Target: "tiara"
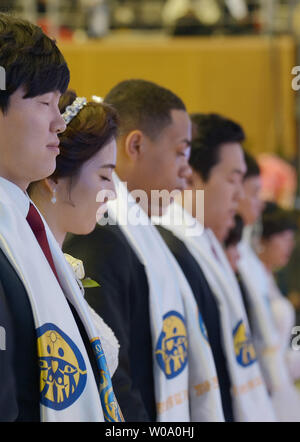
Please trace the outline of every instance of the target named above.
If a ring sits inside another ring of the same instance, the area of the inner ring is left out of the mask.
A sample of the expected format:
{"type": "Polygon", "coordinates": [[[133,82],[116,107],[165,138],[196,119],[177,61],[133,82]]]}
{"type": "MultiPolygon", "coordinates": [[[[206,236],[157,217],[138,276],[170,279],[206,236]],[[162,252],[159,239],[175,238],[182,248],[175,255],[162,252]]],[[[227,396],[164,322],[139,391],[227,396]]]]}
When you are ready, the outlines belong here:
{"type": "Polygon", "coordinates": [[[87,99],[84,97],[77,97],[73,102],[72,104],[67,106],[64,113],[63,112],[62,116],[66,124],[70,124],[69,123],[79,112],[87,103],[87,99]]]}
{"type": "Polygon", "coordinates": [[[99,96],[95,95],[92,95],[91,97],[93,101],[97,103],[101,103],[103,102],[103,98],[99,96]]]}

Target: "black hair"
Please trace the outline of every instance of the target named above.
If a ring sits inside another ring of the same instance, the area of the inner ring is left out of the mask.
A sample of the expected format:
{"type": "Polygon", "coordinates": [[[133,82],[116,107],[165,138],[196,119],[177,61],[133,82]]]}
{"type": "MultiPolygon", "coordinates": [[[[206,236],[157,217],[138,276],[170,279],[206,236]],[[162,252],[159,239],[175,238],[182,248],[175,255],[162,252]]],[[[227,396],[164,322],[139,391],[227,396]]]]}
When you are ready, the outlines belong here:
{"type": "Polygon", "coordinates": [[[244,181],[249,178],[260,176],[260,168],[257,161],[256,160],[249,152],[245,151],[244,152],[244,157],[247,168],[247,170],[244,176],[244,181]]]}
{"type": "Polygon", "coordinates": [[[242,217],[240,215],[236,214],[234,218],[234,225],[230,230],[224,242],[225,248],[236,245],[241,241],[243,232],[244,224],[242,217]]]}
{"type": "MultiPolygon", "coordinates": [[[[60,153],[57,157],[56,162],[56,168],[51,178],[55,180],[59,178],[70,177],[75,177],[83,164],[95,155],[100,150],[117,136],[118,124],[119,120],[116,110],[111,106],[104,103],[88,102],[69,123],[65,131],[59,135],[60,143],[60,153]]],[[[60,97],[59,107],[62,114],[68,105],[72,104],[77,96],[75,91],[69,90],[60,97]]]]}
{"type": "Polygon", "coordinates": [[[262,239],[270,239],[274,235],[288,230],[295,231],[297,230],[297,225],[296,216],[295,211],[286,209],[279,207],[276,203],[272,202],[267,202],[263,211],[261,220],[262,224],[262,239]]]}
{"type": "Polygon", "coordinates": [[[201,177],[205,182],[209,179],[211,170],[219,161],[219,153],[221,148],[224,143],[236,142],[240,143],[245,140],[245,135],[241,126],[237,123],[220,115],[212,113],[210,114],[203,114],[197,113],[191,115],[192,125],[192,139],[190,160],[190,164],[192,167],[201,177]]]}
{"type": "Polygon", "coordinates": [[[6,81],[5,90],[0,90],[0,109],[5,113],[8,109],[10,96],[22,85],[25,89],[25,94],[24,98],[30,98],[50,92],[57,91],[64,93],[68,86],[70,75],[66,62],[63,56],[56,45],[55,41],[44,34],[41,28],[25,20],[20,19],[8,14],[0,13],[0,65],[5,71],[5,79],[6,81]]]}
{"type": "Polygon", "coordinates": [[[172,122],[171,113],[172,110],[181,110],[186,111],[186,107],[180,98],[171,91],[152,82],[139,79],[132,79],[119,82],[106,96],[104,101],[115,107],[118,112],[120,120],[120,135],[126,134],[133,130],[138,129],[145,133],[149,138],[154,139],[160,134],[162,130],[172,122]]]}

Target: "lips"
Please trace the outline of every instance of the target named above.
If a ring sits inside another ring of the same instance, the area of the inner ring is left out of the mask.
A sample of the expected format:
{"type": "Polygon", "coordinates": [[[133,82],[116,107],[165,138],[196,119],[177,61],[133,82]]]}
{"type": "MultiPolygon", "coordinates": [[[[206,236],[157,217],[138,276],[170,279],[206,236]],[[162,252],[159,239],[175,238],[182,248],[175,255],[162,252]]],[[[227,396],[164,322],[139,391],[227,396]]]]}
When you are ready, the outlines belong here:
{"type": "Polygon", "coordinates": [[[51,145],[48,145],[46,146],[47,148],[48,149],[55,152],[59,153],[60,152],[59,145],[60,144],[55,144],[51,145]]]}

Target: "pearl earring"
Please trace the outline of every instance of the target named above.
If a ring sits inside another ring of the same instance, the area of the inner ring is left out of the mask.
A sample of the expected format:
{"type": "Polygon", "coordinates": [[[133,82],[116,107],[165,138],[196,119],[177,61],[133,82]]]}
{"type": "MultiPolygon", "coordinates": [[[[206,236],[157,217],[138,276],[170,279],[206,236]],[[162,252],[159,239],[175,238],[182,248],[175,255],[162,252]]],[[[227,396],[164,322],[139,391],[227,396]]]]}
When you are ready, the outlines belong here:
{"type": "Polygon", "coordinates": [[[53,189],[53,195],[51,199],[51,203],[54,204],[55,204],[57,200],[56,199],[56,189],[53,189]]]}

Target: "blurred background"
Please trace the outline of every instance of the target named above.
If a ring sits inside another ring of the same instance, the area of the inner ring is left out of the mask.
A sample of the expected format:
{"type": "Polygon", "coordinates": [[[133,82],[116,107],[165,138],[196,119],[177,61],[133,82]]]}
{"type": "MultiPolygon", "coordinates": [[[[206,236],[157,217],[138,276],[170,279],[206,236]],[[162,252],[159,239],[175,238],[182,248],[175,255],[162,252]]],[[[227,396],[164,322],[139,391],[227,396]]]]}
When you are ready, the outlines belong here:
{"type": "MultiPolygon", "coordinates": [[[[103,96],[119,81],[129,78],[141,78],[156,82],[173,90],[184,100],[190,112],[216,112],[238,121],[245,129],[247,136],[245,147],[258,158],[262,171],[264,199],[278,202],[282,206],[293,209],[300,227],[300,91],[300,43],[300,0],[0,0],[0,11],[13,13],[39,24],[48,35],[55,38],[69,65],[71,73],[70,87],[76,90],[79,95],[89,97],[94,94],[103,96]]],[[[277,272],[277,278],[282,292],[291,299],[298,312],[300,322],[300,235],[297,231],[294,252],[288,265],[277,272]]]]}

